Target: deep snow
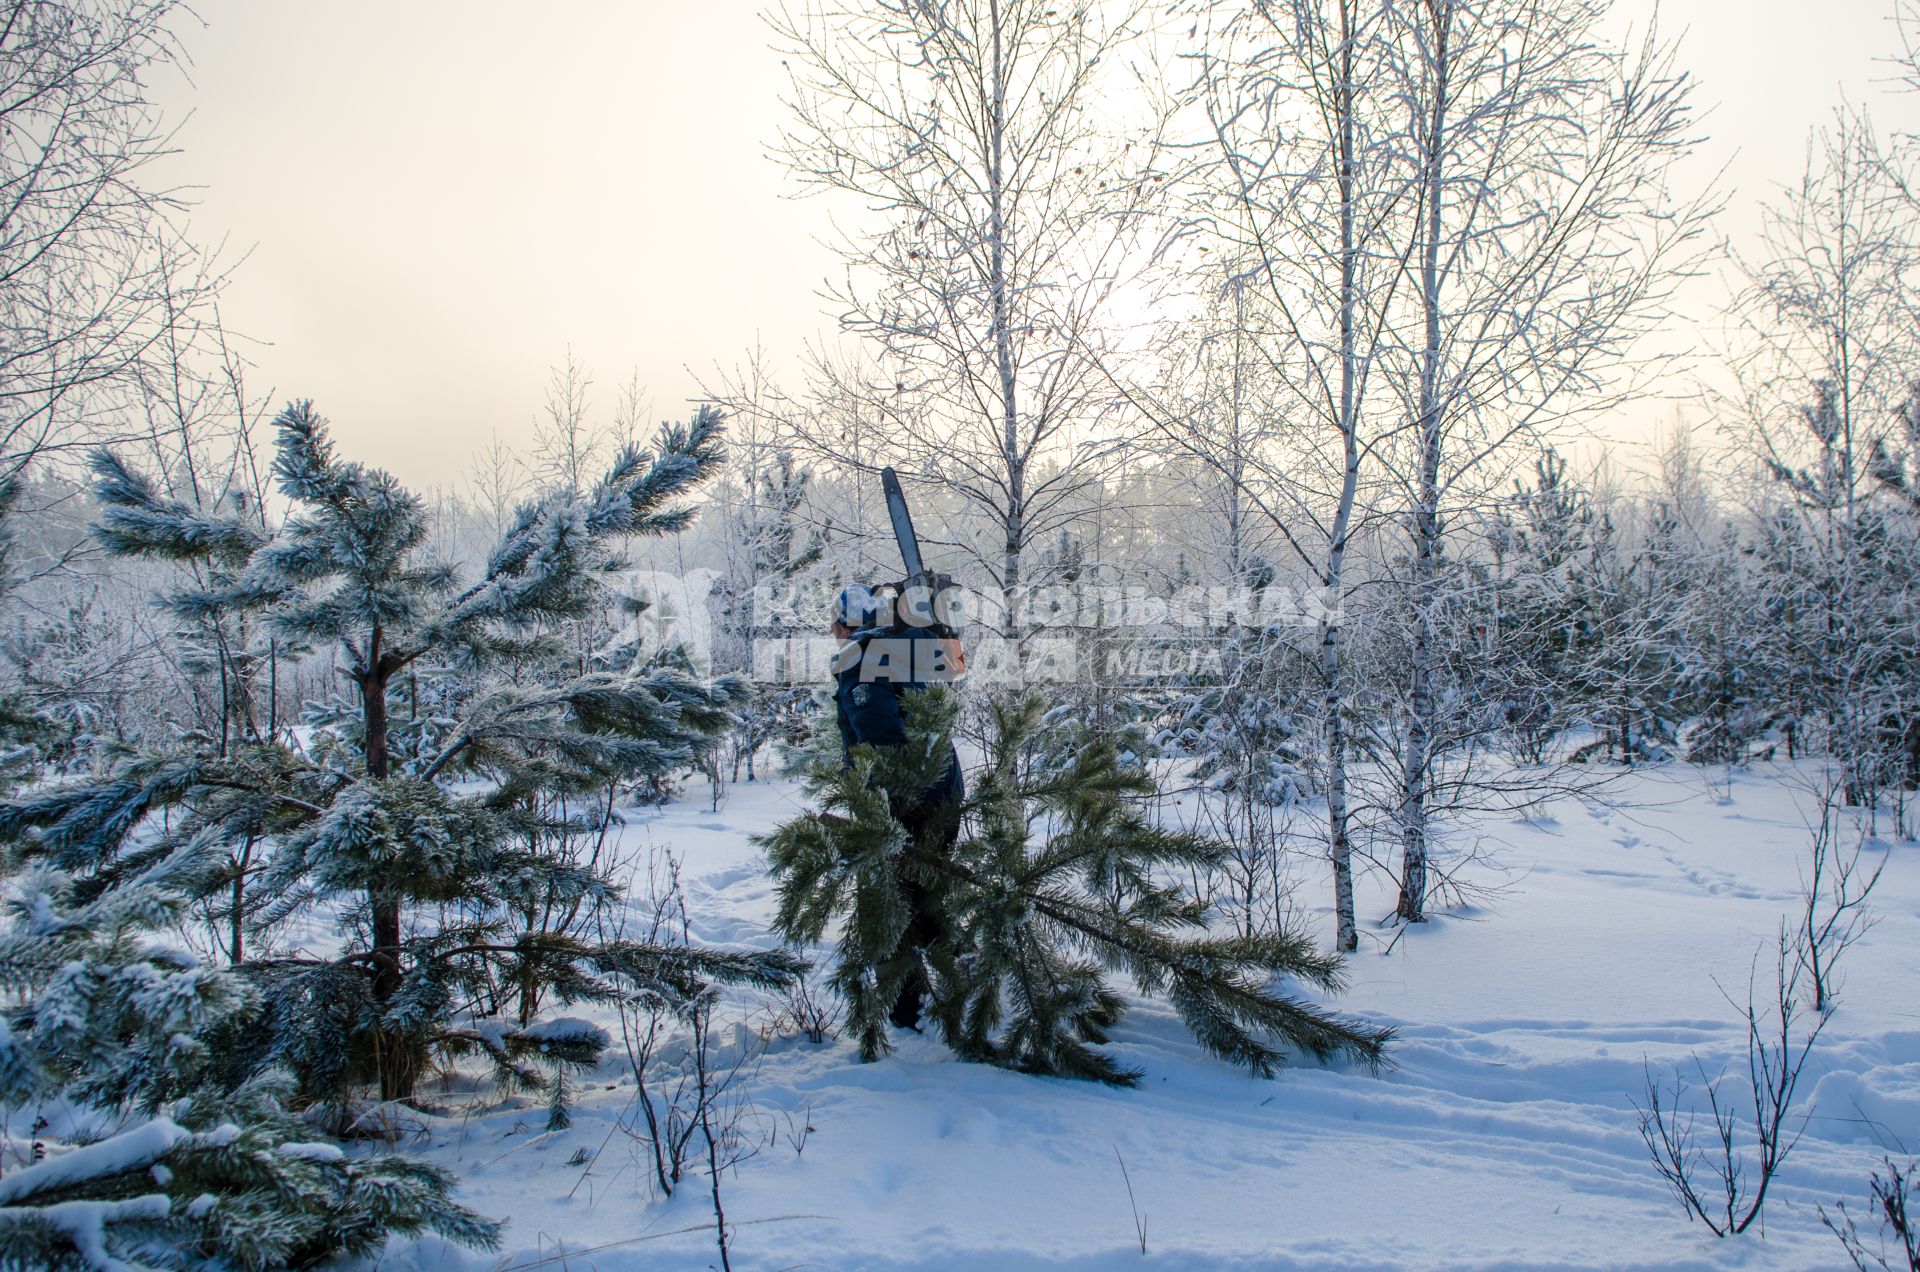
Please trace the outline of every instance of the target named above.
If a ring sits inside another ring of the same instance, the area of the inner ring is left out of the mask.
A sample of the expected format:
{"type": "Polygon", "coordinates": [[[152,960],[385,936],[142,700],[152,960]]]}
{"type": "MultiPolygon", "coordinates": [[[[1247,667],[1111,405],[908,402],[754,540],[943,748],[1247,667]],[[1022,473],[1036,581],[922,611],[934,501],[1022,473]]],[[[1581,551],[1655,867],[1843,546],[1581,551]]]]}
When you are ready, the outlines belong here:
{"type": "MultiPolygon", "coordinates": [[[[1354,961],[1342,1009],[1398,1028],[1394,1069],[1381,1075],[1302,1066],[1260,1081],[1203,1056],[1165,1007],[1143,1000],[1117,1034],[1116,1056],[1146,1074],[1138,1091],[1027,1077],[955,1062],[935,1041],[910,1037],[892,1058],[862,1066],[847,1042],[774,1038],[741,1080],[765,1147],[723,1179],[736,1269],[1343,1269],[1816,1269],[1848,1266],[1815,1209],[1843,1197],[1857,1209],[1881,1155],[1920,1144],[1920,846],[1869,844],[1889,860],[1873,906],[1881,921],[1846,957],[1838,1006],[1810,1066],[1807,1133],[1775,1185],[1763,1233],[1720,1241],[1687,1220],[1647,1162],[1632,1101],[1644,1091],[1643,1066],[1745,1064],[1744,1024],[1722,991],[1743,999],[1757,952],[1763,993],[1771,986],[1765,951],[1798,901],[1814,770],[1770,765],[1731,778],[1673,765],[1622,777],[1604,810],[1564,801],[1535,819],[1469,827],[1507,871],[1493,900],[1401,934],[1375,929],[1354,961]],[[1141,1256],[1127,1180],[1147,1231],[1141,1256]]],[[[634,1122],[633,1089],[614,1019],[615,1043],[565,1132],[543,1133],[544,1109],[482,1092],[483,1106],[424,1121],[425,1142],[405,1146],[460,1173],[465,1203],[511,1222],[503,1255],[479,1257],[427,1243],[391,1248],[382,1268],[717,1268],[705,1181],[693,1179],[668,1201],[654,1197],[644,1147],[615,1125],[634,1122]]],[[[629,848],[668,847],[681,857],[695,939],[715,943],[764,943],[772,891],[749,837],[799,807],[796,786],[737,785],[713,814],[696,782],[691,801],[631,817],[629,848]]],[[[1361,901],[1363,916],[1392,910],[1378,880],[1361,901]]],[[[1303,900],[1327,891],[1317,871],[1303,881],[1303,900]]]]}

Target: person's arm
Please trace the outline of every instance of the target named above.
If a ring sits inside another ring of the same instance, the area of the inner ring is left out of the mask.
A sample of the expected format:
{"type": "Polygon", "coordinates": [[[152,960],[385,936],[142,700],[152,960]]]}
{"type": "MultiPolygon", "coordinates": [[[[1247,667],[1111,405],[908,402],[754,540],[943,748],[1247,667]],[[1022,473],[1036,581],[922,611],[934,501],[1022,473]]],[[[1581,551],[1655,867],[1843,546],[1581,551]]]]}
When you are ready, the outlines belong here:
{"type": "Polygon", "coordinates": [[[855,738],[849,720],[846,708],[836,694],[835,707],[836,725],[841,737],[843,753],[849,752],[855,743],[855,738]]]}
{"type": "Polygon", "coordinates": [[[882,746],[902,746],[907,740],[896,686],[886,679],[855,684],[848,692],[848,724],[853,742],[882,746]]]}

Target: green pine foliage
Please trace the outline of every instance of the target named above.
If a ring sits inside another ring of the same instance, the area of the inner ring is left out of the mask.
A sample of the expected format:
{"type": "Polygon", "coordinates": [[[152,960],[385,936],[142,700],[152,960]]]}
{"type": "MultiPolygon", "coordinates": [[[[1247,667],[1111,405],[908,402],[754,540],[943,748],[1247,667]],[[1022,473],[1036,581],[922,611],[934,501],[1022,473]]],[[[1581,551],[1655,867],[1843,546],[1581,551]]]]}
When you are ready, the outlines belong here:
{"type": "Polygon", "coordinates": [[[0,988],[15,1004],[0,1019],[0,1100],[12,1107],[64,1104],[82,1125],[117,1128],[93,1143],[47,1141],[45,1158],[0,1177],[0,1269],[267,1269],[308,1267],[337,1256],[371,1254],[392,1234],[431,1232],[472,1247],[490,1249],[498,1244],[498,1227],[451,1202],[449,1175],[396,1154],[363,1159],[313,1140],[312,1128],[288,1113],[294,1085],[281,1074],[264,1072],[229,1088],[217,1080],[223,1044],[255,1013],[258,991],[233,969],[208,967],[166,940],[186,918],[188,901],[217,867],[217,851],[187,843],[105,884],[43,865],[18,872],[7,882],[7,923],[0,933],[0,988]]]}
{"type": "Polygon", "coordinates": [[[1745,762],[1757,748],[1765,750],[1767,735],[1781,719],[1782,686],[1777,666],[1769,659],[1770,625],[1756,620],[1758,590],[1749,553],[1733,524],[1722,525],[1717,535],[1694,542],[1681,541],[1688,532],[1668,505],[1660,503],[1653,508],[1643,555],[1649,576],[1648,605],[1658,604],[1658,622],[1650,625],[1660,658],[1661,685],[1678,718],[1692,722],[1684,731],[1684,757],[1689,763],[1734,765],[1745,762]]]}
{"type": "Polygon", "coordinates": [[[927,888],[944,920],[945,934],[925,955],[933,990],[930,1016],[948,1045],[965,1058],[1028,1072],[1131,1085],[1139,1078],[1101,1050],[1126,1007],[1109,978],[1122,974],[1142,992],[1166,998],[1206,1050],[1261,1075],[1271,1075],[1290,1051],[1381,1064],[1390,1033],[1339,1019],[1283,987],[1288,978],[1329,994],[1341,985],[1341,961],[1294,935],[1225,937],[1211,933],[1205,906],[1169,880],[1221,861],[1230,849],[1216,839],[1158,828],[1140,812],[1153,780],[1141,767],[1122,764],[1110,743],[1089,739],[1057,762],[1036,762],[1033,740],[1043,727],[1044,705],[1033,700],[994,709],[992,751],[959,815],[964,830],[950,855],[938,820],[912,838],[896,815],[943,770],[958,700],[944,689],[904,695],[909,745],[894,749],[854,748],[851,764],[816,767],[809,786],[818,808],[782,826],[764,841],[778,886],[777,930],[794,944],[817,943],[837,920],[840,932],[831,983],[847,1002],[849,1027],[867,1060],[887,1053],[886,1013],[919,964],[899,943],[912,914],[904,883],[927,888]]]}
{"type": "Polygon", "coordinates": [[[180,563],[187,582],[160,601],[181,619],[236,618],[291,645],[336,649],[350,694],[311,711],[307,737],[184,738],[174,748],[130,757],[104,776],[32,792],[0,807],[0,837],[24,859],[73,873],[77,897],[97,895],[182,852],[213,853],[220,866],[194,881],[194,900],[232,926],[224,945],[253,1002],[216,1047],[222,1083],[233,1090],[269,1070],[293,1075],[299,1101],[345,1107],[370,1082],[385,1100],[410,1100],[432,1063],[482,1054],[511,1087],[546,1092],[563,1122],[567,1069],[591,1064],[608,1040],[589,1031],[554,1039],[533,1016],[537,1003],[687,998],[714,980],[781,985],[802,965],[784,952],[735,955],[603,940],[537,920],[615,903],[619,891],[602,869],[550,848],[582,831],[579,797],[591,792],[611,818],[614,791],[693,764],[729,725],[741,686],[661,664],[622,671],[580,666],[567,633],[605,601],[604,579],[625,540],[683,528],[693,513],[685,498],[722,463],[720,416],[708,409],[686,427],[665,427],[653,452],[627,447],[588,490],[561,489],[523,506],[474,578],[426,554],[429,525],[420,501],[388,474],[341,458],[310,404],[294,404],[277,419],[276,478],[292,510],[276,529],[245,508],[200,509],[167,498],[115,456],[95,456],[101,542],[114,553],[180,563]],[[337,939],[314,950],[281,938],[291,921],[335,926],[337,939]],[[495,1019],[504,995],[518,998],[518,1020],[495,1019]]]}
{"type": "MultiPolygon", "coordinates": [[[[113,455],[95,457],[101,543],[114,553],[173,563],[186,583],[159,600],[174,619],[220,648],[235,693],[245,693],[251,644],[338,649],[355,692],[310,711],[304,737],[251,726],[124,757],[107,773],[29,788],[0,807],[0,836],[11,872],[0,939],[0,988],[14,1005],[0,1020],[0,1101],[73,1109],[73,1130],[46,1140],[46,1159],[0,1178],[0,1267],[274,1269],[375,1252],[390,1234],[429,1232],[481,1249],[497,1245],[498,1227],[451,1203],[449,1175],[401,1156],[358,1157],[315,1139],[317,1124],[374,1081],[387,1099],[408,1099],[427,1063],[481,1056],[504,1086],[547,1096],[550,1126],[565,1125],[569,1072],[592,1065],[611,1040],[602,1029],[564,1017],[504,1019],[477,1009],[510,984],[563,1001],[691,1002],[718,981],[780,986],[805,965],[786,953],[726,953],[603,939],[525,921],[539,907],[614,903],[619,891],[602,872],[542,848],[583,828],[567,797],[610,792],[693,762],[729,723],[738,688],[661,665],[618,671],[573,662],[565,626],[593,610],[620,541],[685,525],[684,496],[720,462],[720,421],[712,412],[663,433],[656,453],[627,449],[592,490],[559,492],[524,508],[474,580],[427,556],[422,505],[387,474],[336,458],[321,420],[302,404],[280,416],[276,474],[293,511],[276,530],[254,508],[228,501],[207,509],[170,499],[113,455]],[[210,915],[229,923],[225,966],[208,965],[174,944],[185,925],[210,915]],[[280,936],[291,920],[338,925],[334,939],[306,949],[280,936]]],[[[11,742],[36,723],[23,706],[11,742]]]]}
{"type": "Polygon", "coordinates": [[[1468,593],[1481,601],[1468,620],[1483,633],[1479,645],[1467,641],[1459,677],[1497,713],[1499,728],[1524,763],[1541,764],[1548,758],[1557,740],[1604,706],[1595,671],[1602,659],[1603,624],[1598,596],[1588,586],[1595,556],[1604,551],[1607,533],[1586,492],[1571,480],[1565,460],[1549,449],[1538,458],[1532,482],[1518,481],[1512,494],[1488,514],[1485,522],[1486,560],[1468,565],[1468,574],[1479,574],[1468,593]]]}

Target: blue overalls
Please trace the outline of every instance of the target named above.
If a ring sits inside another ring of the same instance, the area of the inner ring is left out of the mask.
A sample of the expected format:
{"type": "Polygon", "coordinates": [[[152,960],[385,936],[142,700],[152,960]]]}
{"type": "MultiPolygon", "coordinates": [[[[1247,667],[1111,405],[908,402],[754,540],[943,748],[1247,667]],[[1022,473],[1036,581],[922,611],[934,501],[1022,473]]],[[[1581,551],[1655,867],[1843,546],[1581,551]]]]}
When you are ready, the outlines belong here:
{"type": "MultiPolygon", "coordinates": [[[[898,626],[857,630],[837,662],[836,715],[845,754],[855,745],[900,746],[908,742],[899,695],[927,687],[911,677],[919,641],[934,642],[940,637],[921,630],[898,626]]],[[[949,743],[949,763],[943,775],[922,792],[912,807],[895,812],[910,838],[917,842],[934,814],[964,799],[964,781],[956,750],[949,743]]],[[[901,939],[901,952],[924,950],[942,939],[945,927],[933,893],[914,879],[902,878],[901,886],[911,907],[911,917],[901,939]]],[[[917,1029],[923,1000],[930,987],[923,967],[919,974],[909,979],[889,1015],[894,1026],[917,1029]]],[[[958,820],[949,816],[943,828],[944,849],[950,852],[958,838],[958,820]]]]}

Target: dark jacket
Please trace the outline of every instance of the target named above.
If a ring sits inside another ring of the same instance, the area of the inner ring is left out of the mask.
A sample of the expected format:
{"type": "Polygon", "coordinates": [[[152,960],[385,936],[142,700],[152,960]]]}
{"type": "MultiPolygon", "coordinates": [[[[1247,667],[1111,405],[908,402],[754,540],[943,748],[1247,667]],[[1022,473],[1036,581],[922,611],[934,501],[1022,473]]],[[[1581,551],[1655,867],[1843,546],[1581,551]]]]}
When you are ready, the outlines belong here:
{"type": "MultiPolygon", "coordinates": [[[[899,695],[927,687],[913,678],[913,658],[918,642],[937,640],[934,636],[908,628],[892,627],[857,631],[840,659],[835,696],[837,721],[845,753],[855,745],[898,746],[908,742],[899,695]]],[[[949,763],[945,774],[925,791],[908,815],[922,814],[943,804],[959,802],[964,796],[964,782],[957,754],[949,745],[949,763]]]]}

